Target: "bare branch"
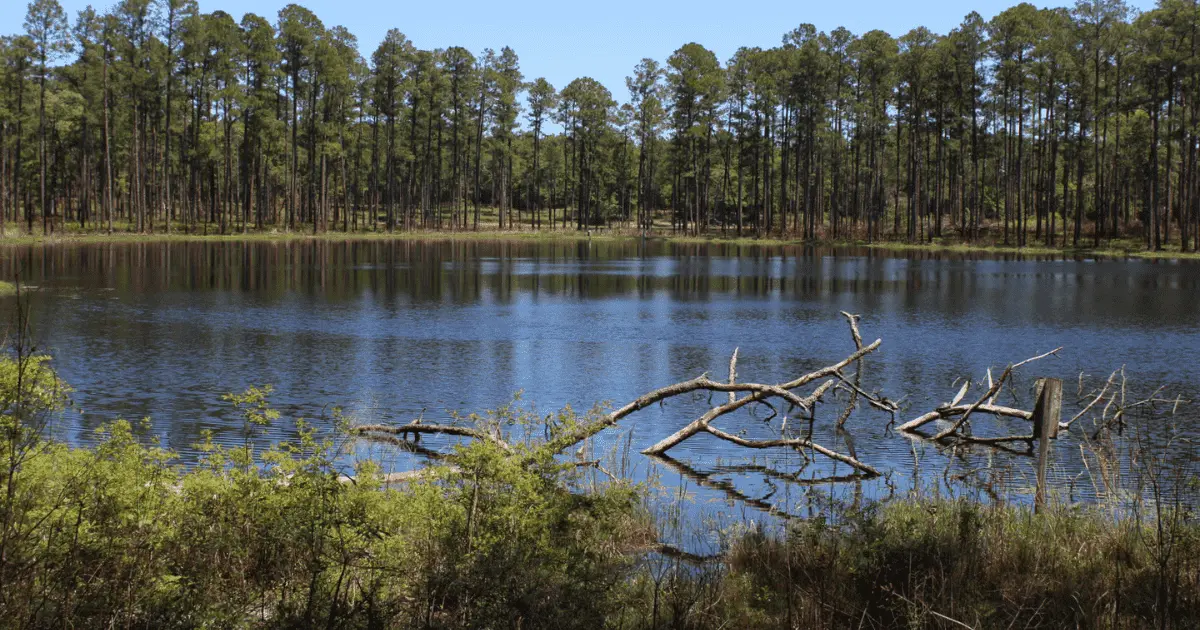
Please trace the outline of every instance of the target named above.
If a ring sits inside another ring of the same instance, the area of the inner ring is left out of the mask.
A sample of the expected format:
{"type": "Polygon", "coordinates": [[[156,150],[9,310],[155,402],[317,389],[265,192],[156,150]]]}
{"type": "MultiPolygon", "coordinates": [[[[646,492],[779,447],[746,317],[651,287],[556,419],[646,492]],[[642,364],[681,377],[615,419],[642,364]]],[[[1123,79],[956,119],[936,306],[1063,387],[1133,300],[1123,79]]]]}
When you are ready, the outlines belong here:
{"type": "Polygon", "coordinates": [[[871,405],[879,410],[888,412],[894,414],[899,410],[899,406],[894,402],[886,398],[877,396],[864,391],[857,382],[852,382],[839,372],[835,375],[844,386],[852,392],[868,400],[871,405]]]}
{"type": "MultiPolygon", "coordinates": [[[[911,432],[930,422],[940,419],[946,419],[965,414],[969,407],[964,405],[944,406],[926,413],[899,427],[901,431],[911,432]]],[[[1003,406],[986,404],[978,406],[975,411],[993,415],[1017,418],[1027,420],[1032,420],[1032,412],[1003,406]]]]}
{"type": "Polygon", "coordinates": [[[934,440],[942,440],[957,432],[967,421],[972,413],[980,406],[990,399],[994,402],[994,396],[998,394],[1004,383],[1012,374],[1015,369],[1029,363],[1051,355],[1055,355],[1063,348],[1059,347],[1049,352],[1038,355],[1008,366],[1002,374],[981,398],[965,411],[961,417],[949,427],[934,436],[934,440]]]}
{"type": "Polygon", "coordinates": [[[965,395],[968,391],[971,384],[971,380],[967,379],[962,386],[959,391],[950,403],[950,406],[953,407],[959,404],[965,395]]]}
{"type": "MultiPolygon", "coordinates": [[[[756,402],[756,393],[713,408],[696,420],[642,452],[651,455],[660,455],[681,442],[703,431],[717,418],[737,410],[752,402],[756,402]]],[[[777,388],[770,388],[776,391],[776,395],[786,392],[790,398],[785,398],[789,402],[806,410],[810,409],[832,385],[834,381],[827,381],[806,398],[801,399],[787,391],[777,388]]]]}
{"type": "Polygon", "coordinates": [[[1064,348],[1060,346],[1048,352],[1028,358],[1011,366],[1009,371],[1014,370],[1024,365],[1053,355],[1056,356],[1064,348]]]}
{"type": "MultiPolygon", "coordinates": [[[[1064,424],[1068,427],[1094,407],[1098,402],[1104,398],[1109,388],[1113,386],[1116,377],[1119,371],[1115,370],[1110,376],[1107,382],[1097,395],[1079,412],[1064,424]]],[[[1081,380],[1082,383],[1082,375],[1081,380]]]]}
{"type": "MultiPolygon", "coordinates": [[[[732,385],[736,383],[736,375],[737,377],[736,367],[738,356],[738,348],[735,347],[729,365],[729,384],[732,385]]],[[[736,392],[729,392],[729,402],[734,402],[736,398],[736,392]]]]}
{"type": "MultiPolygon", "coordinates": [[[[644,451],[647,455],[661,455],[674,446],[698,433],[705,432],[727,441],[750,448],[788,447],[816,452],[846,464],[867,475],[881,475],[878,470],[856,459],[814,443],[810,438],[781,438],[768,440],[748,440],[710,426],[715,419],[755,403],[767,403],[772,399],[783,399],[793,408],[800,408],[812,419],[814,406],[839,380],[852,390],[851,410],[857,396],[864,396],[873,406],[895,413],[895,403],[866,393],[861,387],[862,357],[876,350],[882,344],[879,339],[864,347],[857,323],[858,316],[843,313],[848,320],[856,350],[839,361],[781,384],[737,383],[738,349],[734,350],[730,360],[728,382],[718,382],[703,374],[695,378],[651,391],[609,413],[568,428],[541,446],[539,452],[559,453],[615,424],[628,415],[670,398],[700,391],[729,394],[728,401],[710,409],[699,418],[644,451]],[[822,383],[805,397],[793,391],[826,377],[836,377],[822,383]],[[859,361],[859,368],[852,382],[842,374],[842,368],[859,361]]],[[[402,426],[368,425],[357,427],[354,432],[361,435],[380,434],[399,436],[427,434],[453,435],[492,442],[513,451],[503,438],[484,429],[460,426],[425,424],[418,420],[402,426]]],[[[847,412],[838,423],[844,423],[847,412]]]]}
{"type": "Polygon", "coordinates": [[[773,386],[757,384],[736,384],[718,383],[704,376],[654,390],[615,410],[598,421],[582,425],[550,442],[548,446],[557,451],[565,449],[615,424],[627,416],[668,398],[700,390],[720,392],[739,392],[748,391],[753,393],[732,403],[740,407],[753,402],[758,402],[777,395],[780,390],[793,390],[819,379],[831,376],[859,358],[877,349],[882,341],[878,339],[836,363],[811,372],[786,383],[773,386]]]}
{"type": "MultiPolygon", "coordinates": [[[[837,425],[840,429],[845,423],[853,412],[856,406],[861,384],[862,362],[861,357],[857,363],[857,367],[851,393],[850,399],[842,413],[838,418],[837,425]]],[[[856,350],[861,350],[862,346],[862,338],[857,323],[861,316],[842,311],[841,314],[848,320],[856,350]]],[[[841,380],[846,381],[839,371],[838,375],[841,380]]]]}

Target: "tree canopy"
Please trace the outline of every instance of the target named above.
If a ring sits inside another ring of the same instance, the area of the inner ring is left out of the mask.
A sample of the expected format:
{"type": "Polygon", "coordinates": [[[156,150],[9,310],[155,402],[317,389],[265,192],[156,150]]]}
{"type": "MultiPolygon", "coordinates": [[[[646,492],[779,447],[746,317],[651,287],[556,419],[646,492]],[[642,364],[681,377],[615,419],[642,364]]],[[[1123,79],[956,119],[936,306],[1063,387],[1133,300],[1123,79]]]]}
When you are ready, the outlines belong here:
{"type": "Polygon", "coordinates": [[[193,0],[124,0],[103,14],[87,7],[71,21],[56,0],[31,2],[22,32],[0,38],[0,231],[9,221],[26,231],[82,228],[225,233],[264,228],[331,230],[626,228],[830,239],[980,239],[1011,244],[1094,245],[1113,239],[1141,239],[1147,247],[1193,249],[1200,243],[1200,183],[1196,167],[1200,80],[1195,41],[1200,8],[1186,0],[1164,0],[1154,9],[1138,14],[1119,0],[1080,0],[1070,9],[1017,4],[988,20],[973,12],[946,35],[921,27],[899,35],[799,26],[786,31],[774,48],[742,48],[724,62],[699,43],[685,43],[665,60],[644,59],[633,68],[620,95],[586,76],[557,89],[543,78],[524,77],[517,52],[506,46],[474,53],[460,47],[423,51],[395,28],[367,55],[352,33],[293,3],[272,17],[202,12],[193,0]]]}

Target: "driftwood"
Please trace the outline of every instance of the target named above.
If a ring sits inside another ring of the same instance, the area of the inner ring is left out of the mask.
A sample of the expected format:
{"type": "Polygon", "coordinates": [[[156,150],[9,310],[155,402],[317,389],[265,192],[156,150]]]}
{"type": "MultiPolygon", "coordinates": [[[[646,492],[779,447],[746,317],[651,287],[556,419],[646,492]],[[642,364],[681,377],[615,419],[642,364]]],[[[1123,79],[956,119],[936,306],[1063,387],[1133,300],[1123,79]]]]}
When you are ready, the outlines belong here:
{"type": "Polygon", "coordinates": [[[939,420],[955,419],[950,425],[931,437],[939,442],[951,439],[982,444],[1001,444],[1011,442],[1023,442],[1031,443],[1036,439],[1036,435],[1018,435],[988,438],[972,436],[963,432],[972,414],[978,412],[994,415],[1029,420],[1034,418],[1034,412],[997,405],[995,401],[1006,381],[1010,380],[1017,368],[1037,360],[1055,355],[1063,349],[1060,347],[1007,366],[998,379],[993,380],[990,367],[987,372],[988,388],[983,395],[969,405],[960,404],[971,384],[969,380],[964,383],[952,401],[920,416],[898,427],[900,431],[912,434],[918,434],[918,430],[926,424],[939,420]]]}
{"type": "MultiPolygon", "coordinates": [[[[1036,425],[1029,434],[994,437],[980,437],[971,435],[963,431],[971,414],[978,413],[1029,421],[1035,425],[1040,417],[1037,409],[1031,411],[999,405],[995,401],[1006,381],[1011,381],[1015,369],[1028,363],[1057,354],[1061,347],[1008,366],[998,379],[993,379],[991,368],[986,373],[988,388],[980,398],[971,404],[961,403],[971,384],[969,380],[964,383],[952,401],[923,414],[898,427],[903,434],[917,438],[943,442],[951,441],[1000,447],[1012,443],[1024,443],[1029,450],[1024,455],[1033,455],[1033,443],[1041,441],[1036,425]],[[951,424],[933,435],[921,433],[921,428],[936,420],[954,420],[951,424]]],[[[1158,397],[1165,387],[1159,387],[1147,398],[1127,404],[1124,367],[1112,372],[1100,388],[1084,395],[1084,374],[1079,375],[1078,404],[1082,407],[1068,420],[1059,422],[1055,416],[1054,427],[1047,427],[1046,436],[1051,439],[1056,438],[1059,431],[1068,431],[1082,418],[1092,413],[1094,428],[1091,437],[1094,441],[1115,426],[1122,427],[1128,411],[1142,406],[1158,404],[1170,405],[1172,415],[1180,404],[1189,403],[1178,396],[1174,399],[1158,397]]],[[[1039,380],[1036,400],[1040,400],[1042,381],[1039,380]]]]}
{"type": "MultiPolygon", "coordinates": [[[[1105,384],[1098,393],[1093,396],[1088,404],[1084,407],[1066,423],[1066,428],[1085,415],[1100,402],[1106,399],[1106,396],[1110,388],[1114,386],[1116,378],[1119,372],[1122,377],[1122,391],[1124,388],[1124,368],[1113,371],[1105,384]]],[[[1083,375],[1081,373],[1080,378],[1080,390],[1082,390],[1083,375]]],[[[1111,405],[1111,398],[1109,404],[1111,405]]]]}
{"type": "MultiPolygon", "coordinates": [[[[854,380],[852,384],[847,381],[843,378],[842,380],[849,386],[850,392],[850,399],[837,421],[837,426],[841,429],[855,409],[860,390],[863,365],[861,357],[857,362],[854,380]]],[[[861,316],[842,311],[841,313],[849,322],[853,339],[856,349],[862,349],[862,340],[857,323],[861,316]]]]}
{"type": "MultiPolygon", "coordinates": [[[[864,346],[857,324],[858,316],[843,313],[849,322],[856,350],[841,360],[783,383],[767,384],[737,381],[737,349],[733,353],[729,366],[729,379],[725,382],[716,381],[706,374],[651,391],[597,419],[571,427],[550,438],[541,448],[559,453],[593,436],[638,411],[671,398],[704,391],[729,395],[727,401],[709,410],[700,417],[642,452],[649,455],[660,455],[689,438],[702,433],[751,449],[790,448],[803,452],[814,452],[847,465],[866,475],[879,476],[881,471],[851,456],[843,454],[816,443],[809,437],[787,437],[785,423],[776,439],[747,439],[712,426],[716,419],[754,404],[781,401],[803,412],[811,421],[814,408],[824,395],[839,382],[852,393],[851,406],[858,397],[866,398],[872,406],[895,413],[894,403],[868,393],[861,388],[862,358],[880,347],[881,339],[864,346]],[[850,379],[841,372],[846,366],[859,361],[858,372],[850,379]],[[820,381],[819,385],[806,395],[798,394],[796,390],[820,381]]],[[[427,424],[419,420],[403,425],[362,425],[354,429],[361,436],[419,436],[423,434],[442,434],[492,442],[511,452],[512,447],[499,435],[478,428],[455,425],[427,424]]],[[[838,423],[844,423],[847,413],[838,423]]]]}
{"type": "Polygon", "coordinates": [[[1116,426],[1120,432],[1130,410],[1158,404],[1171,406],[1170,415],[1174,415],[1181,404],[1191,403],[1178,395],[1174,398],[1160,398],[1159,394],[1163,392],[1166,386],[1159,386],[1149,397],[1132,402],[1126,402],[1127,387],[1124,366],[1112,373],[1104,386],[1080,412],[1065,424],[1072,424],[1101,402],[1105,403],[1098,417],[1094,418],[1095,428],[1091,436],[1091,440],[1096,440],[1116,426]],[[1119,387],[1116,385],[1119,374],[1119,387]]]}
{"type": "MultiPolygon", "coordinates": [[[[947,419],[957,416],[963,416],[971,407],[966,405],[944,405],[922,415],[900,426],[899,430],[911,432],[930,422],[941,419],[947,419]]],[[[974,411],[992,415],[1003,416],[1027,420],[1031,420],[1032,412],[1009,407],[985,404],[977,406],[974,411]]]]}

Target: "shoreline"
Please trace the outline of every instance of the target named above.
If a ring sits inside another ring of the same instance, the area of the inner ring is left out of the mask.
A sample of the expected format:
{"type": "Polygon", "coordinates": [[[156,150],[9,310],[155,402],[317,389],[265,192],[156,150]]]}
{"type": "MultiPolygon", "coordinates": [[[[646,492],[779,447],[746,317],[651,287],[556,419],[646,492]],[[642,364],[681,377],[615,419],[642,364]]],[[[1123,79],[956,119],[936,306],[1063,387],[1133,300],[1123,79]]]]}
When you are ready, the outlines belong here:
{"type": "Polygon", "coordinates": [[[0,248],[37,246],[182,242],[292,242],[315,241],[489,241],[530,242],[633,242],[643,239],[660,243],[760,247],[805,246],[835,248],[864,248],[887,252],[913,252],[1105,258],[1112,259],[1175,260],[1200,260],[1200,252],[1181,252],[1177,249],[1151,250],[1119,244],[1096,247],[1049,247],[1038,245],[1021,247],[991,243],[973,243],[948,239],[926,243],[912,243],[888,240],[871,242],[859,239],[811,240],[797,238],[729,236],[717,234],[694,236],[658,231],[642,236],[634,232],[617,230],[588,233],[571,230],[513,231],[490,228],[477,231],[415,230],[388,232],[352,232],[330,231],[315,234],[302,231],[256,231],[225,234],[200,234],[180,232],[135,233],[130,231],[98,232],[67,232],[48,235],[35,233],[0,237],[0,248]]]}

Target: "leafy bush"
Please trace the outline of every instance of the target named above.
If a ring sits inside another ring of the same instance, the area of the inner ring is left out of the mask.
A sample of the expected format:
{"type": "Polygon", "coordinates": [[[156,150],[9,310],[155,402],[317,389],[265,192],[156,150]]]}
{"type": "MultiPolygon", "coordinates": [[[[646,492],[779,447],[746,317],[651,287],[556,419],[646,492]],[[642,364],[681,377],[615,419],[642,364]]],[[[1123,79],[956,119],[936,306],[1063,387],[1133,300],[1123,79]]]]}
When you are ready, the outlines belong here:
{"type": "Polygon", "coordinates": [[[300,421],[297,440],[256,452],[252,432],[279,417],[268,405],[269,388],[254,388],[226,399],[243,413],[247,438],[243,447],[229,448],[205,440],[201,464],[186,470],[168,450],[138,442],[128,421],[106,427],[96,448],[72,448],[16,430],[17,417],[52,411],[64,400],[44,357],[0,360],[0,399],[23,412],[6,416],[5,452],[22,454],[4,483],[4,535],[0,545],[0,625],[7,627],[498,627],[547,628],[598,627],[610,611],[629,565],[627,550],[644,531],[640,498],[632,486],[615,482],[583,494],[569,490],[576,473],[534,442],[507,449],[487,441],[460,446],[425,478],[389,487],[374,464],[364,463],[347,476],[338,467],[348,424],[335,415],[335,430],[322,432],[300,421]],[[35,375],[31,385],[16,386],[18,370],[35,375]]]}

